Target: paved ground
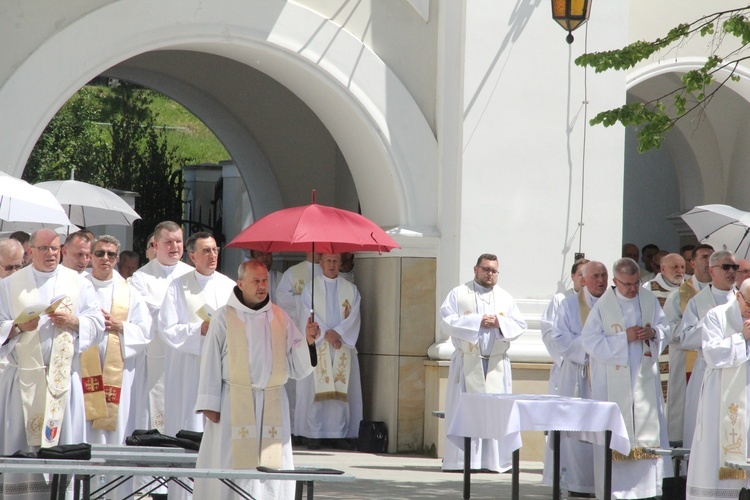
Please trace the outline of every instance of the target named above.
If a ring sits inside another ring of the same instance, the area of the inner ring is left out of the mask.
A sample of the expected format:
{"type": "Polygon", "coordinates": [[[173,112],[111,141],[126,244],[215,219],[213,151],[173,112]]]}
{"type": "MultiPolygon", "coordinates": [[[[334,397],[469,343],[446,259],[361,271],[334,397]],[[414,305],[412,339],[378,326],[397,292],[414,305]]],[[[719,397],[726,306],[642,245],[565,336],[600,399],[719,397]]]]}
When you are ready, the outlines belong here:
{"type": "MultiPolygon", "coordinates": [[[[354,483],[315,483],[315,499],[353,500],[369,498],[376,499],[462,499],[462,474],[441,472],[441,460],[411,455],[381,455],[330,450],[310,451],[303,448],[295,448],[294,455],[295,465],[325,467],[342,470],[358,478],[354,483]]],[[[472,474],[471,499],[511,499],[511,473],[499,474],[472,474]]],[[[520,489],[520,498],[524,500],[548,499],[552,496],[551,488],[541,485],[542,464],[538,462],[521,462],[520,489]]]]}

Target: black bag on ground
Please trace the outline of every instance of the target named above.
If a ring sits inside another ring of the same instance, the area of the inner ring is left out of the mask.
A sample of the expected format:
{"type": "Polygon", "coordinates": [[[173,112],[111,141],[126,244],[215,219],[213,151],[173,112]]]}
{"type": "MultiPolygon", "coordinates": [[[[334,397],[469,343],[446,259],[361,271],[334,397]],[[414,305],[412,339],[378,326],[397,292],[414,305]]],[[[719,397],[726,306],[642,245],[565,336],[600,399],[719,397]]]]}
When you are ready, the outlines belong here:
{"type": "Polygon", "coordinates": [[[363,421],[360,422],[357,446],[357,451],[368,453],[386,453],[388,446],[388,432],[385,422],[379,421],[363,421]]]}
{"type": "MultiPolygon", "coordinates": [[[[679,477],[669,477],[663,478],[662,491],[662,500],[686,500],[686,477],[681,476],[679,477]]],[[[749,496],[748,500],[750,500],[749,496]]]]}
{"type": "Polygon", "coordinates": [[[80,443],[78,444],[72,444],[60,445],[47,448],[41,448],[37,454],[37,458],[50,459],[84,460],[91,460],[91,445],[87,443],[80,443]]]}
{"type": "Polygon", "coordinates": [[[738,499],[741,500],[750,500],[750,490],[747,489],[743,487],[740,491],[738,499]]]}

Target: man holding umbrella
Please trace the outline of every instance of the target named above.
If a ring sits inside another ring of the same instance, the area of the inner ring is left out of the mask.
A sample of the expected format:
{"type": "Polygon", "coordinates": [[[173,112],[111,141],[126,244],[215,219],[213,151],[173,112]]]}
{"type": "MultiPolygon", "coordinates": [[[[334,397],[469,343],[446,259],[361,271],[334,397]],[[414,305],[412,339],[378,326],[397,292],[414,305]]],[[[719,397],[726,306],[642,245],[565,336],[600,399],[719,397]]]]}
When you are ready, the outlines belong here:
{"type": "Polygon", "coordinates": [[[360,375],[356,346],[360,328],[360,296],[357,287],[339,275],[341,264],[341,254],[322,254],[320,261],[322,275],[313,279],[314,289],[309,282],[302,292],[302,306],[297,314],[301,330],[308,321],[314,298],[314,321],[320,326],[321,335],[316,341],[318,363],[314,373],[298,382],[296,396],[295,435],[308,437],[308,449],[318,449],[321,445],[321,439],[335,439],[335,446],[345,449],[353,449],[353,445],[347,440],[357,437],[362,416],[362,397],[360,375]]]}

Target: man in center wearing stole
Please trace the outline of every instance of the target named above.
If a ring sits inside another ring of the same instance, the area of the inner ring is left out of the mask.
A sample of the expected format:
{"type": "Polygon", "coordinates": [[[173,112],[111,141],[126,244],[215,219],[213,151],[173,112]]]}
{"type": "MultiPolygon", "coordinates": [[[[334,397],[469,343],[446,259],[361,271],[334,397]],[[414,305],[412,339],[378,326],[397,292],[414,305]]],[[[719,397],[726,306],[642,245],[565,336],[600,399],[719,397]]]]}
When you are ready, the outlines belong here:
{"type": "MultiPolygon", "coordinates": [[[[589,355],[593,399],[617,402],[630,438],[631,451],[627,457],[613,451],[612,486],[613,498],[640,499],[662,495],[662,479],[669,470],[659,456],[646,453],[643,448],[669,448],[658,364],[658,358],[669,332],[669,325],[655,295],[641,286],[638,264],[628,257],[616,261],[613,267],[615,287],[608,289],[597,302],[589,313],[581,334],[584,349],[589,355]]],[[[595,481],[597,498],[603,497],[604,446],[594,446],[595,481]]]]}
{"type": "MultiPolygon", "coordinates": [[[[589,375],[588,356],[582,347],[581,330],[592,308],[607,289],[608,281],[608,273],[605,265],[595,260],[585,264],[582,270],[584,287],[577,293],[562,300],[549,341],[549,346],[562,360],[559,375],[559,388],[558,395],[591,399],[591,385],[589,375]]],[[[560,446],[560,467],[566,468],[568,489],[572,492],[592,494],[594,490],[593,453],[591,444],[562,435],[560,446]]],[[[545,449],[543,484],[551,485],[553,477],[553,459],[550,441],[545,449]]]]}
{"type": "MultiPolygon", "coordinates": [[[[288,315],[279,307],[270,302],[268,294],[268,270],[260,261],[242,262],[238,272],[239,278],[226,306],[219,309],[212,318],[201,357],[199,389],[195,410],[203,413],[207,420],[197,462],[197,468],[240,469],[254,469],[259,465],[272,468],[293,469],[288,399],[283,385],[288,377],[301,378],[311,373],[318,360],[314,344],[320,333],[317,323],[307,322],[304,337],[288,315]]],[[[239,484],[257,500],[284,499],[293,498],[295,490],[294,481],[264,480],[238,480],[239,484]]],[[[215,500],[234,499],[236,495],[216,479],[196,479],[194,498],[215,500]]]]}
{"type": "Polygon", "coordinates": [[[332,439],[335,447],[346,449],[353,449],[352,439],[357,438],[363,410],[360,372],[356,346],[360,331],[360,295],[355,285],[339,275],[341,260],[340,254],[322,254],[320,258],[321,275],[314,278],[314,291],[310,283],[306,284],[301,296],[301,302],[297,320],[301,330],[310,317],[310,311],[314,303],[315,321],[322,328],[322,335],[316,342],[318,363],[315,371],[309,376],[298,381],[296,390],[295,435],[308,438],[308,449],[320,448],[322,439],[332,439]]]}
{"type": "MultiPolygon", "coordinates": [[[[145,350],[151,338],[151,317],[143,298],[115,271],[120,243],[114,236],[104,235],[96,239],[93,244],[91,273],[86,276],[95,288],[105,321],[106,336],[98,346],[90,348],[81,355],[82,376],[85,387],[90,379],[98,388],[84,394],[87,425],[87,439],[88,443],[124,444],[125,438],[135,430],[135,417],[131,400],[136,356],[145,350]]],[[[129,481],[109,497],[124,498],[133,490],[129,481]]]]}
{"type": "MultiPolygon", "coordinates": [[[[54,231],[41,228],[31,235],[31,265],[0,281],[0,356],[10,361],[0,377],[0,418],[3,426],[0,436],[0,454],[9,455],[19,450],[37,451],[41,448],[86,441],[86,428],[79,354],[100,342],[104,333],[105,323],[94,289],[90,282],[75,272],[59,265],[60,239],[54,231]],[[41,304],[46,306],[59,301],[55,311],[24,321],[18,319],[21,312],[28,307],[41,304]]],[[[41,474],[6,474],[2,475],[0,498],[22,498],[26,499],[49,498],[48,484],[41,474]]]]}
{"type": "MultiPolygon", "coordinates": [[[[174,436],[181,430],[203,432],[203,417],[194,411],[198,389],[200,357],[204,341],[213,313],[227,302],[236,283],[216,270],[219,252],[215,239],[207,232],[198,232],[187,238],[186,249],[191,260],[195,265],[195,269],[172,281],[167,290],[159,315],[159,331],[166,346],[165,373],[165,433],[174,436]]],[[[170,488],[170,497],[174,496],[174,488],[170,488]]],[[[177,488],[180,493],[185,490],[177,488]]]]}
{"type": "Polygon", "coordinates": [[[735,299],[710,310],[702,323],[702,351],[707,366],[698,407],[698,414],[688,467],[687,500],[713,500],[738,498],[740,489],[750,487],[746,471],[724,467],[725,461],[730,460],[745,464],[748,457],[748,401],[750,397],[750,350],[747,345],[750,338],[750,280],[745,280],[735,295],[735,299]]]}
{"type": "MultiPolygon", "coordinates": [[[[511,341],[515,340],[526,330],[527,326],[513,298],[504,290],[497,285],[498,273],[498,258],[492,254],[481,254],[474,268],[474,279],[453,289],[448,295],[441,307],[441,326],[444,332],[450,336],[455,349],[451,359],[445,405],[446,431],[450,426],[458,406],[460,393],[477,392],[507,394],[512,392],[511,364],[506,353],[511,341]]],[[[500,472],[511,467],[512,450],[502,449],[496,439],[471,439],[471,468],[477,470],[483,469],[500,472]]],[[[442,470],[463,470],[464,450],[446,438],[442,470]]]]}

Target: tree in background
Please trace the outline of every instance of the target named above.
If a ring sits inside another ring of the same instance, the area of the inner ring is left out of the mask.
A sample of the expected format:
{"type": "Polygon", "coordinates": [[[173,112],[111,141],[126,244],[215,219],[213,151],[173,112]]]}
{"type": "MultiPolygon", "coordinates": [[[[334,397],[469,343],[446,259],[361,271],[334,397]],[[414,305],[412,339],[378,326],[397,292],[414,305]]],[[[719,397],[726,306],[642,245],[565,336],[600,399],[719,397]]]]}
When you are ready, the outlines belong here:
{"type": "Polygon", "coordinates": [[[103,187],[138,192],[135,209],[143,219],[135,222],[133,249],[140,253],[144,252],[147,237],[158,223],[164,220],[180,221],[182,217],[182,187],[181,166],[190,161],[168,145],[164,129],[156,127],[155,117],[151,111],[151,91],[122,83],[110,91],[95,87],[85,87],[69,100],[52,120],[37,142],[24,171],[23,178],[32,183],[44,181],[69,179],[74,170],[76,179],[103,187]],[[112,125],[103,129],[102,122],[112,125]]]}
{"type": "Polygon", "coordinates": [[[695,36],[710,37],[710,53],[704,65],[699,68],[686,72],[681,78],[682,85],[651,101],[626,104],[617,108],[601,112],[590,121],[591,125],[602,124],[606,127],[619,123],[637,128],[638,150],[644,152],[661,146],[665,134],[681,119],[693,112],[700,113],[722,87],[730,80],[739,81],[739,77],[736,73],[739,64],[750,57],[744,50],[750,43],[750,21],[745,17],[750,11],[749,6],[712,13],[690,23],[683,23],[669,31],[665,37],[650,41],[637,41],[621,49],[585,54],[575,60],[576,65],[594,68],[597,73],[610,69],[627,70],[660,51],[678,48],[684,42],[695,36]],[[736,38],[737,45],[728,41],[736,38]],[[723,47],[726,53],[718,55],[723,47]]]}

